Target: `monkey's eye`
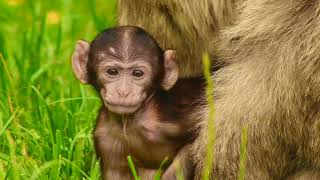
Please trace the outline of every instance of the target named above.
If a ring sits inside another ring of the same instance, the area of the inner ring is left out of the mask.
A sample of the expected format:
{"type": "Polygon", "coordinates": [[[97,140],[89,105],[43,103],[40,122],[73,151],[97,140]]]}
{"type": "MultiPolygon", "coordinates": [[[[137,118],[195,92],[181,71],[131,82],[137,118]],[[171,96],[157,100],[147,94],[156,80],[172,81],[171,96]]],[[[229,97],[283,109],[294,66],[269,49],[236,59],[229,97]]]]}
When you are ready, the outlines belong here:
{"type": "Polygon", "coordinates": [[[132,76],[133,76],[137,78],[141,78],[144,74],[144,72],[140,70],[136,69],[137,70],[132,71],[132,76]]]}
{"type": "Polygon", "coordinates": [[[115,68],[111,68],[107,70],[107,74],[111,76],[115,76],[119,74],[119,71],[115,68]]]}

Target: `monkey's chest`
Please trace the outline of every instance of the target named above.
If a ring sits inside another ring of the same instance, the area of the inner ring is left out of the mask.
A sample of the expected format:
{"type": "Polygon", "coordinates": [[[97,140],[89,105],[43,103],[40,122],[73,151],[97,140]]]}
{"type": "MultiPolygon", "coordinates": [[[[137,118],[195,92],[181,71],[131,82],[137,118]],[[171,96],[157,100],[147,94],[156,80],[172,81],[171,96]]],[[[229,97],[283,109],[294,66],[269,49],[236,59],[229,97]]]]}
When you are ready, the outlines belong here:
{"type": "MultiPolygon", "coordinates": [[[[159,168],[161,163],[165,160],[169,163],[175,156],[178,148],[176,144],[169,142],[161,141],[163,142],[155,141],[149,141],[151,140],[145,137],[141,138],[141,137],[136,139],[133,134],[128,142],[127,143],[128,147],[129,153],[133,159],[136,165],[141,167],[158,169],[159,168]]],[[[139,137],[139,135],[136,136],[139,137]]]]}
{"type": "Polygon", "coordinates": [[[178,138],[183,134],[181,131],[181,124],[176,121],[165,121],[164,118],[160,118],[158,114],[161,114],[154,109],[149,109],[144,111],[143,115],[136,119],[135,124],[128,129],[128,134],[131,138],[127,138],[127,143],[129,152],[137,164],[141,166],[150,168],[154,168],[158,169],[161,163],[166,159],[169,161],[174,158],[179,148],[184,144],[183,140],[178,138]]]}

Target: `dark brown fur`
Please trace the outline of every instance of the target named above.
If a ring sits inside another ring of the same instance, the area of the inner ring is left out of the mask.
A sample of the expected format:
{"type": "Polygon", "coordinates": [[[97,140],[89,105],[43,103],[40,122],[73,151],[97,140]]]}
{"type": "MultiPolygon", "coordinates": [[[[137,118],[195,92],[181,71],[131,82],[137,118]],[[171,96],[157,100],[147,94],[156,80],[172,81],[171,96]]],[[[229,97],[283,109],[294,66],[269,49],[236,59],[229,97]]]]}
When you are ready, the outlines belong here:
{"type": "MultiPolygon", "coordinates": [[[[119,24],[141,25],[158,38],[162,47],[174,46],[181,58],[179,67],[183,72],[183,76],[198,75],[201,69],[198,60],[201,56],[201,51],[217,47],[212,52],[217,54],[223,63],[228,64],[214,75],[215,81],[215,95],[220,95],[215,101],[216,110],[215,119],[216,126],[215,159],[211,175],[217,179],[236,179],[239,172],[239,155],[241,131],[244,126],[248,129],[248,139],[246,169],[246,179],[283,179],[287,177],[297,177],[305,179],[319,172],[320,166],[320,119],[319,103],[320,99],[320,23],[320,0],[242,0],[233,5],[227,0],[183,1],[179,0],[149,1],[135,1],[119,0],[119,24]],[[210,41],[219,42],[211,46],[210,41]],[[232,26],[224,26],[232,23],[232,26]]],[[[207,122],[203,120],[201,134],[193,145],[193,156],[197,167],[196,177],[201,178],[207,139],[207,122]]],[[[207,114],[207,109],[203,109],[203,114],[207,114]]]]}
{"type": "MultiPolygon", "coordinates": [[[[170,179],[175,177],[176,167],[179,163],[184,163],[184,161],[189,161],[189,157],[187,158],[179,156],[179,151],[184,151],[184,146],[194,140],[196,130],[194,127],[196,118],[188,115],[190,115],[194,107],[198,107],[201,102],[197,101],[200,97],[200,93],[203,89],[202,79],[186,79],[178,81],[174,88],[167,92],[159,92],[146,104],[142,110],[143,114],[136,113],[126,118],[126,125],[119,119],[108,118],[108,114],[113,114],[104,107],[101,108],[94,133],[95,144],[97,153],[101,160],[102,169],[104,177],[112,177],[112,179],[132,179],[131,173],[128,166],[126,156],[131,155],[138,170],[138,174],[147,179],[152,179],[161,162],[167,157],[174,162],[168,168],[168,173],[164,174],[163,179],[170,179]],[[107,167],[111,165],[118,169],[113,170],[107,167]],[[120,169],[124,170],[119,173],[120,169]]],[[[181,168],[188,168],[188,172],[184,176],[193,177],[192,165],[188,162],[188,166],[181,168]]]]}

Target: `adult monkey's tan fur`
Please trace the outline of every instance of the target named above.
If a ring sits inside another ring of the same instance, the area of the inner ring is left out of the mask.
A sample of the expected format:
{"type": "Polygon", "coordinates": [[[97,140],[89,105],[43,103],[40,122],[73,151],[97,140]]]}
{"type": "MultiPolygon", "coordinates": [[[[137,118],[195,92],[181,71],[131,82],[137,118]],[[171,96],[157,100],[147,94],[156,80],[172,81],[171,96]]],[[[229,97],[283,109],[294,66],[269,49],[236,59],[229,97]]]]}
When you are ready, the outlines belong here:
{"type": "Polygon", "coordinates": [[[118,23],[121,25],[135,25],[143,28],[154,36],[159,41],[160,46],[175,49],[177,52],[177,59],[180,75],[179,77],[184,77],[197,76],[202,74],[202,70],[201,59],[203,52],[208,51],[211,46],[211,42],[217,35],[220,28],[230,23],[230,18],[233,14],[231,6],[231,0],[148,0],[118,0],[118,14],[119,12],[118,23]]]}
{"type": "MultiPolygon", "coordinates": [[[[185,69],[183,76],[196,75],[201,71],[199,60],[203,49],[210,50],[209,41],[220,37],[220,43],[216,46],[221,50],[220,58],[228,65],[220,70],[215,74],[215,94],[220,96],[215,102],[216,111],[215,118],[216,125],[215,157],[212,175],[217,179],[236,179],[239,172],[239,155],[241,131],[244,126],[248,128],[248,139],[246,169],[246,179],[317,179],[320,167],[320,45],[320,0],[246,0],[238,1],[238,9],[234,10],[229,1],[206,0],[198,1],[192,0],[150,1],[132,0],[127,2],[119,1],[120,24],[128,24],[139,25],[145,28],[159,40],[164,48],[171,47],[178,50],[180,58],[180,69],[185,69]],[[230,22],[235,23],[231,26],[227,26],[230,22]],[[166,41],[171,38],[173,42],[166,41]],[[199,36],[202,41],[197,41],[199,36]],[[220,31],[222,26],[224,30],[220,31]]],[[[193,156],[197,167],[196,178],[201,176],[206,146],[206,121],[202,125],[202,131],[193,146],[193,156]]]]}

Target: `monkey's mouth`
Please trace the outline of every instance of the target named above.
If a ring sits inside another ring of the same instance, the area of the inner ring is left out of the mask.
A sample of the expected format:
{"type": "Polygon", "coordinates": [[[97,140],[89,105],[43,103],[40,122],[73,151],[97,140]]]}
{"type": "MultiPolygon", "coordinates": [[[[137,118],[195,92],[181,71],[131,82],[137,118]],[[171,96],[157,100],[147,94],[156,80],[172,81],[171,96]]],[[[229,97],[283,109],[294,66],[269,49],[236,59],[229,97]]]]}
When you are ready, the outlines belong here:
{"type": "Polygon", "coordinates": [[[103,93],[102,96],[103,102],[104,100],[104,104],[108,109],[110,111],[119,114],[128,114],[133,113],[139,109],[141,105],[145,100],[146,95],[143,93],[139,93],[136,95],[125,98],[118,97],[115,95],[107,94],[103,93]]]}
{"type": "Polygon", "coordinates": [[[105,102],[105,106],[112,112],[122,114],[126,114],[135,112],[140,106],[140,103],[134,104],[127,104],[113,103],[105,102]]]}

